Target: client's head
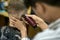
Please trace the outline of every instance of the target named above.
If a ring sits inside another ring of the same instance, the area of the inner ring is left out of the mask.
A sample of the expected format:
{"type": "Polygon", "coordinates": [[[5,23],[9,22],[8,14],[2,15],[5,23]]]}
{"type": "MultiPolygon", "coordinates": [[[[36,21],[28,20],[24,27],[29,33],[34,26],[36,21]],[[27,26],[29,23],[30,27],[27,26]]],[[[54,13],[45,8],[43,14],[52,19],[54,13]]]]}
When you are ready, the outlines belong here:
{"type": "Polygon", "coordinates": [[[19,17],[26,8],[24,4],[23,0],[17,0],[19,1],[15,0],[11,0],[9,5],[8,10],[9,14],[14,15],[17,17],[19,17]]]}

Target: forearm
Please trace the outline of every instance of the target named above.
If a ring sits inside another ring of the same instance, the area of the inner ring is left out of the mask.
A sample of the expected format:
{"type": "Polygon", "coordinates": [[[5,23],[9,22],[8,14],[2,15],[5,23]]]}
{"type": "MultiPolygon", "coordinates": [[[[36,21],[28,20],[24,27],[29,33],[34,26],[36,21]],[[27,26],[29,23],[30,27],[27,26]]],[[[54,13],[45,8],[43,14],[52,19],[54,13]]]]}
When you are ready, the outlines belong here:
{"type": "Polygon", "coordinates": [[[22,38],[23,38],[27,37],[27,31],[26,30],[22,30],[21,33],[22,38]]]}
{"type": "Polygon", "coordinates": [[[40,27],[44,30],[45,30],[49,27],[48,26],[45,22],[42,26],[41,24],[42,27],[40,27]]]}
{"type": "Polygon", "coordinates": [[[25,38],[20,39],[22,40],[31,40],[29,38],[25,37],[25,38]]]}
{"type": "Polygon", "coordinates": [[[22,36],[21,40],[30,40],[27,36],[27,31],[21,31],[21,36],[22,36]]]}
{"type": "Polygon", "coordinates": [[[37,26],[43,30],[47,29],[48,27],[48,25],[47,24],[43,22],[44,23],[41,23],[37,26]]]}

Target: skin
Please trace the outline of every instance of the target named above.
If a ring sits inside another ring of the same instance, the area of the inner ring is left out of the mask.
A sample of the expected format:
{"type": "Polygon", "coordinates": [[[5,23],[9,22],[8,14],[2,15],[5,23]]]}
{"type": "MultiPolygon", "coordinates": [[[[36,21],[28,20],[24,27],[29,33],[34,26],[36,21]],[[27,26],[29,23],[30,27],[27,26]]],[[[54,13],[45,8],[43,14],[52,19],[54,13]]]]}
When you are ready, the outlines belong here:
{"type": "Polygon", "coordinates": [[[49,23],[49,25],[52,21],[53,22],[59,18],[60,18],[60,7],[52,6],[48,5],[44,3],[36,3],[36,8],[33,8],[33,9],[36,13],[36,15],[43,19],[45,21],[49,23]],[[45,12],[42,6],[43,5],[45,9],[45,12]],[[54,14],[55,14],[55,15],[54,16],[54,14]],[[58,15],[58,16],[57,17],[57,15],[58,15]]]}
{"type": "Polygon", "coordinates": [[[27,36],[27,33],[25,33],[26,32],[26,28],[24,24],[23,21],[20,21],[18,16],[17,16],[17,13],[19,14],[20,13],[24,12],[20,10],[20,11],[17,12],[16,10],[13,10],[13,9],[8,11],[10,14],[9,14],[9,19],[10,19],[10,26],[15,27],[18,29],[21,30],[21,35],[25,35],[21,37],[27,36]],[[15,19],[18,18],[18,19],[15,19]],[[13,13],[15,13],[13,14],[13,13]],[[20,26],[22,26],[20,27],[20,26]],[[21,28],[21,29],[20,29],[21,28]]]}
{"type": "MultiPolygon", "coordinates": [[[[31,17],[36,21],[36,22],[38,26],[39,27],[43,30],[47,29],[48,27],[48,26],[45,22],[45,21],[49,23],[53,22],[59,18],[60,18],[60,7],[51,6],[43,3],[39,4],[41,3],[36,3],[36,7],[35,8],[33,7],[34,12],[35,10],[36,15],[25,15],[31,17]],[[44,11],[42,6],[40,5],[43,4],[45,9],[45,11],[44,11]],[[57,17],[57,15],[58,15],[58,16],[57,17]]],[[[19,20],[12,16],[9,18],[11,18],[10,22],[11,20],[11,24],[15,24],[12,26],[14,26],[20,30],[21,32],[22,38],[27,37],[27,30],[25,26],[22,21],[19,20]]]]}

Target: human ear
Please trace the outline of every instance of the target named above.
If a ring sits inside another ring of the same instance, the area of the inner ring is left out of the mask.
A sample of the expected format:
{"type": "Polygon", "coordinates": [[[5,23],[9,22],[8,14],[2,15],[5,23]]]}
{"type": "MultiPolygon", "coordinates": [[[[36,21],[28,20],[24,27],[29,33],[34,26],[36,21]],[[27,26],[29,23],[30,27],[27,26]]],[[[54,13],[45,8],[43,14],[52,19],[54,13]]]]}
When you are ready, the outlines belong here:
{"type": "Polygon", "coordinates": [[[41,3],[36,3],[36,8],[35,9],[42,13],[44,13],[46,11],[45,6],[41,3]]]}

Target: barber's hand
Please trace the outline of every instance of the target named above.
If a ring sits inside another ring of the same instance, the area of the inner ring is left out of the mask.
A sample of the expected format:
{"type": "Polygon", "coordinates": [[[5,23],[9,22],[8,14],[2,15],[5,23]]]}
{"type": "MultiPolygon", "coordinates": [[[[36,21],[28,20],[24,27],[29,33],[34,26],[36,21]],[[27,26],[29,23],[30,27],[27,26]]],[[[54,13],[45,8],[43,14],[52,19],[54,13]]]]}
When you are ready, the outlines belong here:
{"type": "Polygon", "coordinates": [[[48,27],[48,25],[43,21],[44,20],[39,17],[35,15],[25,15],[31,17],[36,21],[38,27],[39,27],[43,30],[47,29],[48,27]]]}
{"type": "Polygon", "coordinates": [[[21,35],[22,37],[26,37],[27,35],[27,30],[25,26],[22,21],[19,21],[21,20],[14,18],[16,17],[10,16],[10,24],[14,26],[12,27],[15,27],[21,31],[21,35]]]}

